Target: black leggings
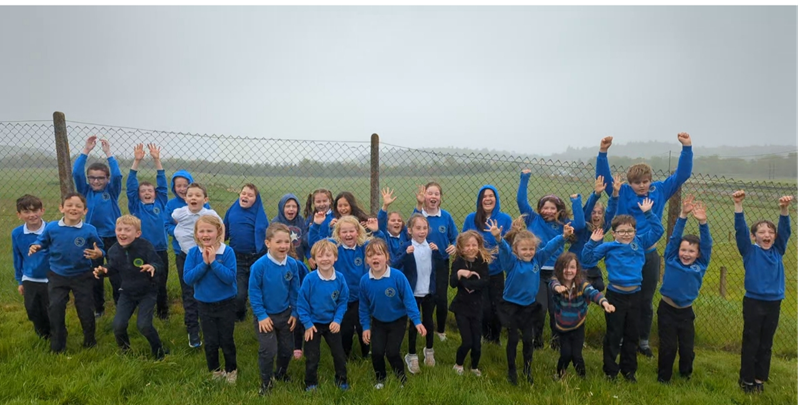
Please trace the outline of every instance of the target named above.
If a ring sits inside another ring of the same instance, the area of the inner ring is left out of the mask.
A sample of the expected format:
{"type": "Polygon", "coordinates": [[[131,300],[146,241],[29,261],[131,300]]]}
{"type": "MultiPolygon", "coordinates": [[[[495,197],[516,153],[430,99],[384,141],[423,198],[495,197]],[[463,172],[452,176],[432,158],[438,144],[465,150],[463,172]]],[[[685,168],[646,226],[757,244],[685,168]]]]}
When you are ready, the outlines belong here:
{"type": "Polygon", "coordinates": [[[481,324],[482,322],[480,314],[470,316],[456,313],[455,318],[461,337],[462,342],[456,353],[456,364],[460,366],[464,364],[465,358],[468,352],[471,351],[471,369],[477,369],[481,355],[481,324]]]}
{"type": "Polygon", "coordinates": [[[566,370],[572,361],[577,374],[581,376],[585,376],[585,365],[582,353],[585,335],[584,323],[576,329],[569,331],[558,331],[560,346],[560,357],[557,366],[557,372],[562,375],[566,370]]]}
{"type": "MultiPolygon", "coordinates": [[[[423,297],[414,297],[422,316],[422,323],[428,332],[425,338],[426,348],[433,349],[434,335],[431,331],[433,330],[433,309],[436,304],[435,299],[431,294],[423,297]]],[[[416,354],[416,342],[418,333],[415,326],[412,321],[408,323],[408,350],[409,354],[416,354]]]]}

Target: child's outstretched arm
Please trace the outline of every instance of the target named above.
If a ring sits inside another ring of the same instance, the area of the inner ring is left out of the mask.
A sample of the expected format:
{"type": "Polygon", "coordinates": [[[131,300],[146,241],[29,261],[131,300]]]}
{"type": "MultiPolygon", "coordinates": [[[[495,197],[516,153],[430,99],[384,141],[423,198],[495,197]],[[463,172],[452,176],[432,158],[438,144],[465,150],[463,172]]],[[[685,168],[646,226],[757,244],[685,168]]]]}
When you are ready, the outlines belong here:
{"type": "Polygon", "coordinates": [[[594,208],[596,203],[600,200],[602,193],[606,187],[603,176],[599,175],[596,179],[594,183],[594,187],[593,192],[590,193],[582,208],[583,214],[587,213],[588,215],[592,212],[594,208]]]}
{"type": "Polygon", "coordinates": [[[752,246],[751,238],[750,235],[743,211],[743,201],[745,197],[745,190],[737,190],[731,195],[734,203],[735,219],[734,225],[735,229],[735,238],[738,250],[741,255],[744,257],[752,246]]]}
{"type": "Polygon", "coordinates": [[[654,245],[661,237],[664,233],[664,227],[662,226],[661,219],[656,216],[651,210],[655,202],[649,198],[645,198],[642,203],[638,203],[638,206],[645,215],[648,223],[650,227],[646,232],[638,236],[642,243],[644,248],[654,245]]]}
{"type": "Polygon", "coordinates": [[[76,159],[73,165],[72,177],[75,183],[76,191],[84,195],[86,195],[90,187],[86,180],[85,166],[88,155],[93,150],[96,145],[97,136],[94,135],[87,138],[86,142],[81,154],[76,159]]]}
{"type": "Polygon", "coordinates": [[[783,196],[779,198],[780,215],[778,225],[776,238],[774,246],[781,255],[784,255],[786,251],[788,241],[791,235],[789,212],[789,205],[793,200],[793,196],[783,196]]]}
{"type": "Polygon", "coordinates": [[[573,218],[571,225],[576,233],[586,228],[586,224],[585,217],[585,212],[583,209],[581,201],[581,196],[578,194],[574,194],[570,196],[572,204],[573,218]]]}
{"type": "Polygon", "coordinates": [[[565,244],[565,239],[571,236],[574,232],[574,228],[569,224],[565,224],[563,227],[563,235],[558,235],[551,239],[546,244],[542,249],[538,249],[535,255],[535,259],[540,263],[546,263],[549,259],[553,253],[554,253],[561,247],[565,244]]]}
{"type": "Polygon", "coordinates": [[[609,149],[612,144],[613,138],[612,136],[603,137],[600,143],[600,149],[597,156],[595,172],[596,177],[603,176],[607,183],[607,189],[612,190],[613,188],[613,179],[607,155],[609,149]]]}
{"type": "Polygon", "coordinates": [[[691,138],[688,133],[682,132],[677,135],[677,139],[683,146],[675,173],[662,182],[663,192],[666,199],[670,198],[682,184],[688,180],[692,172],[693,160],[693,156],[691,138]]]}
{"type": "Polygon", "coordinates": [[[616,176],[613,182],[612,193],[609,200],[608,204],[605,210],[604,217],[604,231],[605,233],[610,230],[612,219],[615,217],[618,206],[620,187],[624,184],[621,180],[620,176],[616,176]]]}
{"type": "Polygon", "coordinates": [[[105,152],[110,170],[110,180],[107,187],[112,199],[117,203],[122,189],[122,182],[123,176],[118,163],[111,151],[110,142],[105,139],[101,139],[101,145],[104,152],[105,152]]]}
{"type": "Polygon", "coordinates": [[[664,258],[674,257],[678,254],[684,229],[687,219],[688,214],[694,210],[694,195],[687,195],[682,202],[682,208],[679,216],[676,221],[664,253],[664,258]]]}
{"type": "Polygon", "coordinates": [[[528,201],[528,183],[531,176],[531,169],[523,169],[520,175],[519,185],[517,193],[517,203],[520,213],[526,215],[525,220],[527,225],[532,222],[538,214],[534,212],[528,201]]]}
{"type": "Polygon", "coordinates": [[[711,257],[713,241],[710,232],[707,220],[706,207],[704,203],[700,201],[698,201],[694,204],[693,215],[699,222],[700,242],[699,250],[701,251],[698,260],[706,266],[708,266],[711,257]]]}
{"type": "Polygon", "coordinates": [[[145,155],[143,147],[143,144],[134,145],[134,160],[129,173],[126,184],[126,193],[128,201],[128,208],[130,213],[135,215],[139,202],[140,202],[138,192],[139,183],[137,179],[137,173],[139,165],[145,155]]]}
{"type": "Polygon", "coordinates": [[[596,228],[591,235],[590,240],[585,245],[582,252],[583,262],[588,263],[596,263],[604,257],[605,251],[601,248],[604,235],[604,231],[600,228],[596,228]]]}

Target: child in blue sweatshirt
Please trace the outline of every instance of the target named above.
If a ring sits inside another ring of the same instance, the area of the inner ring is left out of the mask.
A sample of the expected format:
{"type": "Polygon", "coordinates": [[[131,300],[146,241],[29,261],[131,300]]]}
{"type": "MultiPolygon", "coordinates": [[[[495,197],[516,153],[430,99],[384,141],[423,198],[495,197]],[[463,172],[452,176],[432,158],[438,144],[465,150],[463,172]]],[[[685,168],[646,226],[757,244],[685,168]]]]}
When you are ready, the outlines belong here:
{"type": "Polygon", "coordinates": [[[278,204],[277,215],[270,221],[273,223],[281,223],[286,225],[289,229],[291,233],[291,240],[299,260],[303,262],[306,258],[306,250],[309,254],[310,248],[308,245],[306,236],[308,228],[305,218],[300,214],[301,210],[301,206],[298,197],[290,193],[282,196],[278,204]]]}
{"type": "Polygon", "coordinates": [[[349,387],[347,381],[346,358],[341,341],[341,324],[347,307],[349,290],[342,273],[336,271],[333,267],[338,255],[338,249],[335,244],[327,240],[321,240],[315,244],[311,250],[311,255],[319,267],[302,282],[297,302],[297,311],[300,322],[304,326],[305,352],[306,356],[305,371],[305,379],[306,391],[314,391],[318,385],[317,371],[320,358],[320,348],[321,338],[324,337],[333,358],[335,373],[335,384],[341,389],[346,391],[349,387]]]}
{"type": "Polygon", "coordinates": [[[503,324],[508,330],[508,340],[506,350],[508,365],[508,379],[511,384],[517,385],[516,352],[519,339],[519,328],[523,342],[523,356],[524,364],[523,371],[529,384],[533,384],[533,377],[531,373],[531,363],[533,359],[533,342],[535,331],[534,323],[530,322],[542,309],[536,298],[540,284],[540,269],[553,253],[561,249],[564,244],[564,240],[573,234],[573,228],[566,223],[563,227],[563,233],[552,238],[538,251],[540,240],[528,230],[514,230],[512,236],[512,248],[502,237],[502,231],[496,220],[488,220],[487,227],[499,247],[499,261],[501,268],[508,274],[499,313],[503,324]]]}
{"type": "Polygon", "coordinates": [[[645,246],[651,246],[665,233],[660,220],[652,211],[653,200],[645,198],[638,208],[645,214],[648,224],[645,232],[635,233],[636,219],[629,215],[618,215],[613,220],[611,226],[615,242],[602,243],[605,234],[601,228],[595,229],[591,238],[583,250],[583,260],[592,263],[604,259],[609,281],[606,297],[616,310],[612,313],[605,313],[605,319],[607,324],[603,347],[603,371],[608,378],[615,379],[619,371],[629,381],[636,382],[637,359],[636,354],[639,337],[639,315],[641,303],[641,286],[643,279],[643,267],[646,255],[645,246]],[[620,366],[616,361],[620,350],[620,366]]]}
{"type": "Polygon", "coordinates": [[[665,272],[660,292],[662,297],[657,310],[659,342],[658,357],[658,381],[664,383],[670,382],[673,365],[678,348],[679,356],[679,371],[682,377],[689,379],[692,373],[692,367],[695,354],[693,350],[695,333],[694,326],[695,315],[691,304],[697,297],[710,260],[712,248],[712,240],[707,222],[706,208],[702,202],[694,202],[694,196],[687,196],[683,202],[680,215],[675,224],[665,251],[665,272]],[[691,213],[699,221],[700,239],[694,235],[682,236],[687,219],[687,215],[691,213]]]}
{"type": "Polygon", "coordinates": [[[408,242],[409,238],[401,213],[397,211],[389,211],[389,207],[396,199],[391,188],[385,188],[381,190],[383,203],[382,207],[377,216],[379,228],[381,232],[385,235],[391,257],[399,257],[403,246],[408,242]]]}
{"type": "Polygon", "coordinates": [[[387,244],[382,239],[374,239],[366,248],[366,258],[370,270],[361,279],[359,285],[359,313],[360,321],[363,326],[363,338],[366,344],[372,344],[372,362],[377,382],[375,389],[383,389],[386,376],[385,359],[386,355],[395,375],[403,385],[406,380],[403,363],[400,355],[400,349],[409,316],[419,335],[426,336],[427,332],[420,319],[418,308],[413,297],[413,290],[405,276],[400,272],[388,266],[389,256],[387,244]]]}
{"type": "Polygon", "coordinates": [[[570,245],[568,251],[575,254],[584,273],[583,277],[592,287],[601,292],[606,288],[601,270],[596,263],[585,263],[582,257],[582,252],[585,244],[589,241],[593,231],[598,228],[602,228],[605,233],[609,231],[611,222],[617,208],[618,192],[622,184],[620,177],[616,177],[613,183],[613,192],[610,196],[609,202],[606,208],[600,200],[603,193],[607,186],[602,175],[597,175],[594,185],[594,192],[590,194],[583,207],[583,212],[586,216],[590,214],[590,220],[586,222],[586,226],[580,231],[574,231],[574,240],[570,245]]]}
{"type": "Polygon", "coordinates": [[[48,313],[49,302],[47,274],[49,270],[49,251],[45,249],[34,256],[28,256],[29,248],[44,231],[46,224],[41,218],[45,211],[42,201],[38,197],[27,194],[16,200],[17,217],[25,223],[12,230],[11,238],[15,278],[18,284],[17,290],[24,300],[24,304],[28,318],[33,324],[35,333],[41,338],[50,338],[50,323],[48,313]]]}
{"type": "Polygon", "coordinates": [[[205,355],[208,368],[214,380],[226,379],[229,384],[235,384],[237,377],[236,349],[233,337],[235,321],[236,274],[236,261],[234,251],[223,243],[224,233],[224,226],[219,216],[203,215],[195,221],[195,246],[191,248],[186,255],[184,281],[193,287],[194,297],[198,305],[202,331],[205,338],[205,355]],[[224,355],[225,367],[221,368],[218,354],[220,347],[224,355]]]}
{"type": "Polygon", "coordinates": [[[48,294],[50,301],[48,312],[50,323],[50,344],[52,352],[59,353],[65,351],[67,334],[65,319],[66,306],[69,300],[69,291],[73,293],[75,306],[83,331],[84,338],[83,346],[88,348],[96,345],[95,332],[95,319],[92,309],[92,291],[93,285],[92,260],[102,259],[104,255],[102,239],[98,235],[95,227],[90,224],[83,222],[82,218],[87,212],[85,197],[79,193],[69,193],[63,199],[59,209],[63,216],[61,220],[47,224],[42,232],[28,249],[28,256],[35,260],[35,252],[49,250],[48,294]]]}
{"type": "Polygon", "coordinates": [[[745,392],[762,392],[769,375],[772,341],[778,325],[781,303],[785,294],[785,276],[783,259],[791,233],[789,213],[789,206],[793,199],[793,196],[782,196],[779,200],[780,215],[777,228],[772,222],[765,220],[756,221],[750,228],[750,237],[744,215],[742,203],[745,197],[744,190],[739,190],[734,193],[736,243],[743,260],[745,272],[745,296],[743,302],[743,316],[744,320],[739,384],[745,392]],[[753,237],[755,244],[750,243],[753,237]]]}
{"type": "Polygon", "coordinates": [[[498,309],[505,286],[505,277],[498,259],[498,247],[496,241],[486,227],[487,220],[494,220],[503,234],[509,231],[513,220],[509,215],[501,211],[501,207],[498,190],[492,185],[484,185],[479,190],[476,202],[476,211],[468,214],[464,221],[461,233],[470,230],[474,230],[482,235],[486,248],[493,253],[493,259],[489,265],[490,280],[488,286],[483,289],[483,300],[482,335],[487,342],[500,344],[501,323],[498,314],[498,309]]]}
{"type": "Polygon", "coordinates": [[[269,222],[264,210],[260,194],[257,187],[253,183],[248,183],[243,186],[238,199],[233,203],[224,216],[225,240],[229,240],[229,246],[235,251],[237,267],[236,283],[238,290],[236,300],[236,317],[239,322],[244,321],[247,311],[246,307],[248,295],[248,285],[250,274],[250,266],[264,254],[266,249],[264,242],[269,222]]]}
{"type": "MultiPolygon", "coordinates": [[[[118,163],[112,154],[109,141],[105,139],[100,140],[103,151],[107,158],[108,166],[99,162],[91,164],[86,170],[85,166],[88,156],[97,144],[97,136],[90,136],[86,141],[84,148],[74,163],[72,174],[77,192],[81,194],[86,198],[87,212],[85,222],[94,226],[106,249],[110,248],[115,242],[115,220],[121,216],[118,200],[122,189],[122,175],[118,163]]],[[[104,314],[105,293],[103,280],[92,279],[93,287],[94,316],[99,317],[104,314]]],[[[112,288],[112,294],[115,304],[118,300],[120,284],[119,276],[109,277],[112,288]]],[[[93,267],[102,265],[102,260],[98,260],[93,263],[93,267]]]]}
{"type": "MultiPolygon", "coordinates": [[[[683,146],[675,173],[663,181],[652,181],[652,168],[643,162],[629,167],[627,173],[627,184],[622,185],[620,190],[616,215],[632,215],[636,221],[638,234],[644,234],[648,229],[648,222],[645,218],[645,214],[638,208],[638,204],[647,197],[654,201],[653,213],[661,221],[663,211],[667,201],[691,175],[693,155],[691,139],[690,135],[684,132],[677,135],[677,139],[683,146]]],[[[657,237],[649,246],[644,246],[645,256],[641,289],[641,308],[638,321],[638,332],[640,340],[639,352],[647,357],[654,357],[649,345],[649,337],[654,313],[653,298],[660,278],[661,258],[656,249],[657,237]]],[[[612,143],[613,137],[602,138],[599,154],[597,158],[596,174],[604,176],[605,180],[613,182],[607,157],[607,152],[612,143]]],[[[612,189],[614,185],[610,184],[608,188],[612,189]]]]}
{"type": "Polygon", "coordinates": [[[268,248],[268,253],[259,259],[252,265],[249,283],[250,302],[255,318],[255,327],[259,344],[259,353],[258,360],[261,378],[261,396],[272,388],[272,374],[275,380],[288,382],[290,379],[287,373],[293,345],[292,333],[297,323],[297,297],[300,285],[298,262],[287,255],[291,245],[290,231],[284,224],[274,223],[266,231],[265,242],[268,248]],[[273,372],[275,355],[277,359],[277,369],[273,372]]]}
{"type": "Polygon", "coordinates": [[[331,208],[333,199],[332,192],[327,189],[317,189],[308,195],[303,217],[304,216],[306,223],[305,227],[308,231],[305,235],[305,245],[307,248],[305,251],[305,257],[308,261],[310,269],[315,269],[315,264],[310,256],[310,248],[314,244],[310,242],[309,231],[314,219],[316,213],[324,213],[324,219],[321,225],[319,223],[318,233],[318,240],[330,237],[331,227],[330,223],[334,219],[333,212],[331,208]]]}
{"type": "Polygon", "coordinates": [[[147,146],[156,168],[156,186],[149,182],[139,182],[137,177],[139,164],[145,155],[143,144],[139,144],[134,147],[134,160],[127,181],[127,188],[128,206],[130,214],[140,219],[142,237],[153,245],[163,265],[163,270],[156,273],[155,278],[157,285],[157,316],[162,319],[168,319],[168,300],[166,287],[168,279],[168,239],[163,217],[168,198],[167,184],[164,170],[160,158],[160,148],[153,144],[148,144],[147,146]]]}

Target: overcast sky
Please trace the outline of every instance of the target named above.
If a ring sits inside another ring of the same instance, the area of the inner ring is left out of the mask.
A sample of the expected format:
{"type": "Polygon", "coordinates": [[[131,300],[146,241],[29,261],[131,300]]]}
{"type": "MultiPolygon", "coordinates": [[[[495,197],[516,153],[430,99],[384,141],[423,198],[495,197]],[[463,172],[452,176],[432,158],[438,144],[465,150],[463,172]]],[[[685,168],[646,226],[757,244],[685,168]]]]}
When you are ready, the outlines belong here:
{"type": "Polygon", "coordinates": [[[677,132],[689,131],[698,145],[796,144],[796,7],[527,7],[1,7],[0,12],[0,120],[50,119],[54,110],[64,111],[68,120],[172,131],[290,139],[367,140],[372,132],[380,133],[382,141],[407,147],[450,146],[494,149],[543,154],[561,152],[568,146],[594,146],[602,136],[613,135],[619,143],[643,140],[675,140],[677,132]]]}

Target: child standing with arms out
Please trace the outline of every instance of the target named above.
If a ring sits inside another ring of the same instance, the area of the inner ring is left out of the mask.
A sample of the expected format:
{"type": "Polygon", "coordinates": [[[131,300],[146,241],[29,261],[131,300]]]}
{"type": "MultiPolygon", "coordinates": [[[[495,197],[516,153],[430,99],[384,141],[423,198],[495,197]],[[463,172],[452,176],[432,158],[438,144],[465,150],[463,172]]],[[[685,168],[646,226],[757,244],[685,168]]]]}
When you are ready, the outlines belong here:
{"type": "MultiPolygon", "coordinates": [[[[122,175],[118,163],[111,152],[110,143],[105,139],[100,140],[102,149],[106,156],[108,165],[99,162],[91,164],[86,170],[85,167],[88,156],[97,144],[97,136],[92,136],[87,139],[82,152],[75,161],[72,173],[77,192],[86,197],[87,210],[85,222],[92,225],[102,239],[103,245],[108,250],[115,242],[115,220],[121,216],[118,200],[122,189],[122,175]]],[[[96,318],[104,314],[105,297],[103,280],[91,279],[93,286],[93,292],[94,314],[96,318]]],[[[110,278],[114,303],[118,302],[120,283],[118,275],[110,278]]],[[[94,262],[92,268],[102,265],[102,259],[94,262]]]]}
{"type": "Polygon", "coordinates": [[[314,391],[318,385],[317,371],[320,358],[320,350],[321,338],[324,337],[333,358],[335,373],[335,384],[341,389],[346,391],[349,387],[347,381],[346,358],[341,341],[341,323],[347,308],[349,290],[343,275],[335,270],[333,266],[337,259],[338,249],[335,244],[327,240],[321,240],[315,244],[311,250],[311,254],[318,266],[317,271],[309,275],[302,284],[297,303],[297,310],[300,322],[304,325],[305,351],[306,355],[305,374],[306,391],[314,391]]]}
{"type": "Polygon", "coordinates": [[[137,177],[139,164],[145,155],[143,144],[137,144],[134,149],[134,160],[127,181],[127,192],[129,212],[141,221],[141,236],[152,244],[163,266],[163,270],[155,273],[155,281],[157,285],[157,316],[165,320],[168,316],[168,300],[166,287],[168,279],[168,239],[164,223],[163,216],[168,200],[167,184],[164,170],[160,158],[160,148],[153,144],[146,145],[157,169],[156,178],[157,187],[148,182],[139,182],[137,177]]]}
{"type": "Polygon", "coordinates": [[[382,207],[377,216],[379,228],[385,235],[391,257],[398,257],[401,253],[403,246],[409,241],[407,230],[401,214],[397,211],[388,211],[390,206],[396,199],[392,190],[388,188],[381,189],[383,203],[382,207]]]}
{"type": "Polygon", "coordinates": [[[606,331],[603,347],[604,366],[603,370],[608,379],[615,380],[619,371],[629,382],[636,382],[637,359],[636,354],[639,337],[639,318],[641,293],[641,285],[643,278],[642,270],[646,255],[645,246],[651,246],[665,233],[658,216],[651,212],[654,201],[645,198],[638,208],[645,214],[648,225],[645,232],[635,233],[636,219],[629,215],[618,215],[613,220],[611,226],[615,242],[602,243],[605,234],[601,228],[594,230],[591,240],[586,244],[583,253],[583,260],[587,262],[597,262],[604,258],[609,282],[606,298],[616,308],[614,313],[605,313],[606,331]],[[620,350],[620,366],[616,361],[620,350]]]}
{"type": "Polygon", "coordinates": [[[359,313],[360,321],[363,326],[363,340],[368,344],[372,344],[372,363],[376,376],[377,383],[375,389],[383,389],[386,376],[385,359],[386,355],[395,375],[403,385],[406,380],[403,363],[400,354],[401,345],[408,318],[412,321],[421,336],[426,336],[427,332],[421,321],[416,303],[413,297],[413,290],[406,278],[402,273],[388,267],[389,255],[387,245],[382,239],[375,239],[366,248],[366,256],[370,270],[361,279],[359,286],[359,313]]]}
{"type": "Polygon", "coordinates": [[[330,223],[333,218],[333,212],[331,208],[333,197],[331,191],[326,189],[317,189],[308,195],[304,215],[306,222],[305,229],[309,230],[305,235],[305,246],[308,247],[305,251],[305,257],[308,261],[310,269],[315,269],[315,264],[310,256],[310,247],[314,244],[310,242],[310,227],[314,221],[315,213],[324,213],[324,219],[318,228],[318,240],[330,237],[331,226],[330,223]]]}
{"type": "Polygon", "coordinates": [[[239,197],[232,205],[225,214],[224,220],[225,232],[225,240],[229,240],[229,246],[235,251],[237,267],[236,283],[238,290],[236,300],[236,319],[240,322],[245,320],[247,310],[248,286],[250,274],[250,266],[264,254],[266,247],[263,243],[269,223],[268,219],[264,211],[260,194],[256,186],[250,182],[242,187],[239,197]]]}
{"type": "Polygon", "coordinates": [[[693,196],[687,196],[683,201],[681,213],[675,224],[665,252],[665,272],[660,292],[662,297],[658,307],[659,354],[658,359],[658,381],[664,383],[670,382],[673,365],[678,347],[679,355],[679,370],[682,377],[689,379],[692,373],[693,360],[695,356],[693,349],[695,332],[694,327],[695,315],[691,304],[697,297],[710,260],[712,248],[712,240],[707,222],[706,207],[700,202],[693,202],[693,196]],[[700,239],[694,235],[682,236],[687,218],[690,212],[699,221],[700,239]]]}
{"type": "Polygon", "coordinates": [[[742,257],[745,271],[745,296],[743,300],[743,315],[744,321],[739,384],[745,392],[762,392],[769,375],[773,337],[778,326],[781,302],[784,298],[785,280],[783,259],[791,233],[789,213],[789,205],[793,200],[793,196],[782,196],[779,200],[780,216],[777,228],[771,221],[759,220],[751,226],[749,235],[743,211],[743,202],[746,192],[738,189],[732,196],[734,202],[736,241],[738,249],[742,257]],[[755,244],[750,243],[753,237],[755,244]]]}
{"type": "Polygon", "coordinates": [[[555,325],[558,330],[560,355],[557,366],[557,379],[562,378],[571,361],[579,377],[585,377],[585,366],[582,351],[584,340],[584,322],[587,315],[590,300],[604,308],[605,312],[610,313],[615,309],[601,293],[584,280],[581,267],[574,253],[567,252],[561,255],[555,263],[555,276],[551,279],[548,287],[551,291],[555,325]]]}
{"type": "Polygon", "coordinates": [[[96,346],[95,331],[95,318],[92,312],[92,289],[94,278],[92,272],[92,260],[100,259],[104,256],[102,239],[98,235],[95,227],[81,220],[87,211],[85,197],[78,193],[69,193],[64,197],[59,208],[64,217],[60,221],[47,224],[34,243],[29,247],[28,256],[32,256],[41,250],[49,250],[48,296],[50,300],[48,311],[50,323],[50,344],[52,352],[59,353],[65,351],[67,334],[65,319],[66,306],[69,300],[69,291],[73,293],[75,306],[83,331],[84,338],[83,346],[87,348],[96,346]]]}
{"type": "MultiPolygon", "coordinates": [[[[198,306],[202,329],[205,339],[205,353],[208,370],[212,372],[212,379],[217,380],[224,378],[230,384],[235,384],[237,377],[236,349],[233,337],[235,321],[236,271],[235,252],[223,243],[224,229],[222,221],[218,216],[203,215],[195,221],[195,245],[188,252],[185,263],[185,282],[193,287],[194,295],[198,306]],[[225,369],[221,369],[218,352],[221,347],[225,361],[225,369]]],[[[192,206],[192,188],[189,187],[188,194],[189,206],[192,206]]]]}
{"type": "Polygon", "coordinates": [[[461,233],[457,238],[455,258],[452,264],[449,286],[458,290],[449,308],[454,314],[461,337],[461,344],[456,353],[456,362],[453,368],[457,374],[462,375],[465,358],[469,351],[471,352],[471,372],[479,378],[482,374],[478,367],[481,354],[482,301],[483,297],[482,290],[489,284],[489,273],[488,266],[493,260],[492,253],[486,249],[480,233],[472,230],[461,233]]]}
{"type": "Polygon", "coordinates": [[[157,299],[157,273],[165,270],[158,254],[150,242],[142,238],[141,221],[132,215],[123,215],[117,221],[116,229],[117,243],[108,250],[107,259],[108,265],[94,268],[94,278],[119,273],[121,280],[121,292],[113,323],[114,333],[117,343],[124,353],[130,350],[130,340],[127,332],[128,322],[138,306],[137,328],[150,344],[153,356],[158,360],[162,359],[167,352],[163,346],[157,331],[151,323],[157,299]]]}
{"type": "Polygon", "coordinates": [[[12,230],[11,237],[15,278],[18,284],[17,290],[24,300],[24,304],[28,318],[33,324],[35,333],[41,338],[50,338],[50,323],[48,313],[49,302],[47,274],[49,270],[49,251],[45,249],[35,256],[28,256],[29,248],[44,231],[46,224],[42,219],[45,210],[40,198],[27,194],[16,200],[17,217],[25,223],[12,230]]]}
{"type": "Polygon", "coordinates": [[[249,283],[250,302],[255,318],[255,325],[259,346],[258,360],[261,377],[261,396],[272,388],[272,374],[277,381],[290,381],[287,372],[293,345],[293,333],[297,320],[297,297],[300,285],[298,264],[296,260],[287,255],[291,246],[290,231],[284,224],[276,223],[267,228],[265,242],[268,248],[268,253],[256,261],[252,266],[249,283]],[[273,372],[275,354],[277,358],[277,369],[273,372]]]}
{"type": "Polygon", "coordinates": [[[533,234],[526,230],[517,231],[513,237],[512,248],[501,236],[502,231],[495,220],[490,220],[487,224],[490,232],[499,246],[499,262],[502,269],[508,274],[499,314],[503,323],[508,330],[508,340],[506,350],[508,365],[508,379],[511,384],[517,385],[516,352],[519,339],[519,328],[523,342],[523,356],[524,364],[523,371],[529,384],[533,384],[533,377],[531,373],[531,363],[533,359],[533,340],[535,332],[535,325],[529,321],[540,315],[541,305],[535,301],[539,287],[541,265],[546,262],[553,253],[562,248],[565,239],[572,235],[574,229],[566,223],[563,228],[563,234],[553,237],[541,250],[537,250],[540,240],[533,234]]]}
{"type": "MultiPolygon", "coordinates": [[[[200,338],[199,311],[193,284],[186,281],[184,269],[188,254],[191,249],[197,246],[196,229],[195,225],[200,216],[209,215],[221,219],[215,211],[204,206],[208,201],[207,191],[204,186],[198,183],[190,183],[185,190],[186,205],[171,212],[171,222],[175,224],[173,234],[179,245],[179,251],[176,262],[178,273],[181,283],[183,305],[185,313],[183,318],[187,329],[190,348],[197,348],[201,346],[202,342],[200,338]]],[[[202,255],[195,257],[194,265],[200,264],[202,255]]],[[[231,248],[229,254],[235,255],[231,248]]],[[[219,236],[224,239],[224,232],[219,236]]]]}

